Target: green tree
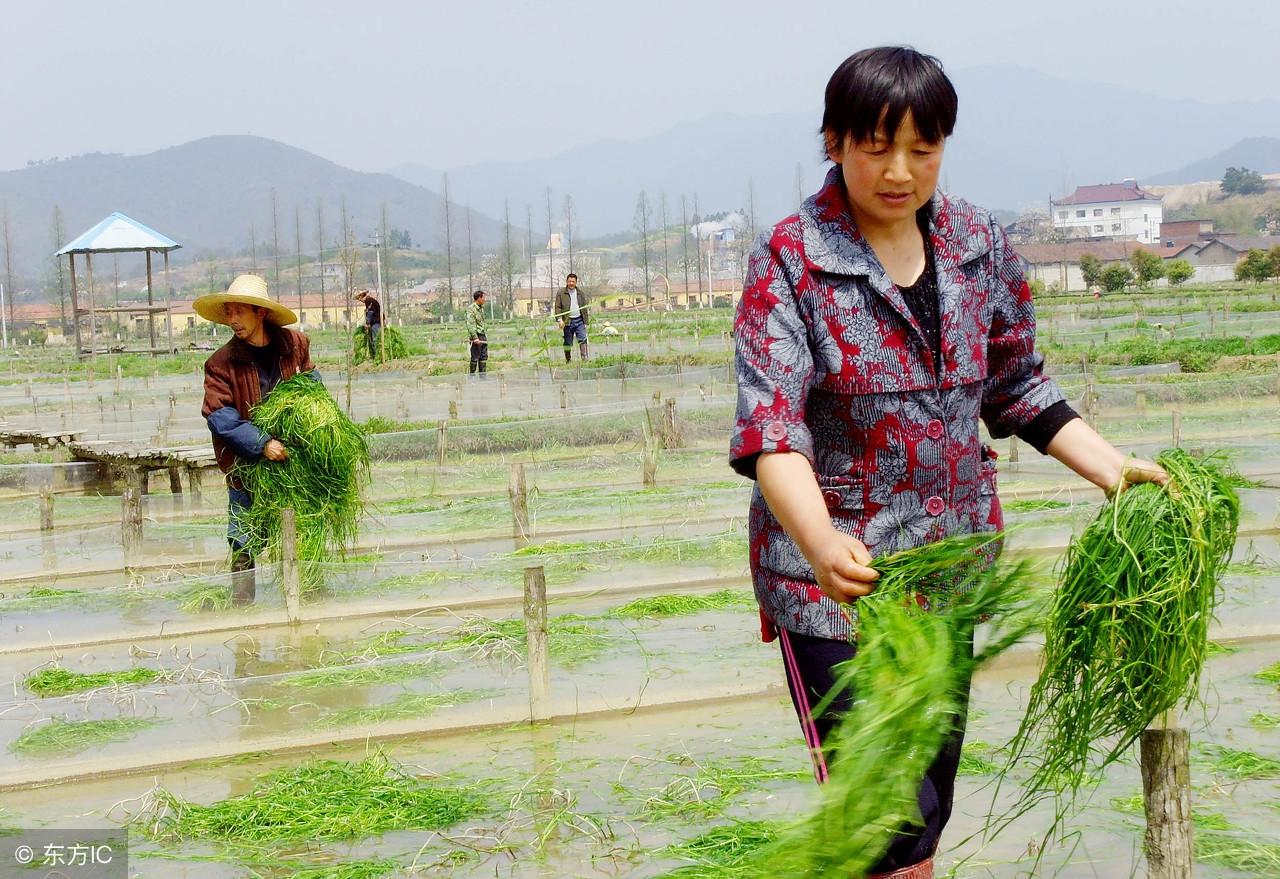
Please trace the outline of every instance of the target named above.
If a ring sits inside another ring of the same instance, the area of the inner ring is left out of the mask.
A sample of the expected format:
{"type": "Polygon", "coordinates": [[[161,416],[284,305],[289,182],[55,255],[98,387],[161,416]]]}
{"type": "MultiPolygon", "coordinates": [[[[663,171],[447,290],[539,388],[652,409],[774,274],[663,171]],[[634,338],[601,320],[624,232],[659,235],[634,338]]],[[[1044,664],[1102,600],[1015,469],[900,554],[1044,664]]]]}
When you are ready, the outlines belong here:
{"type": "Polygon", "coordinates": [[[1235,279],[1241,281],[1252,281],[1259,283],[1265,280],[1269,276],[1271,269],[1266,252],[1260,249],[1250,249],[1246,255],[1235,265],[1235,279]]]}
{"type": "Polygon", "coordinates": [[[1272,247],[1267,256],[1269,271],[1269,276],[1275,278],[1280,277],[1280,244],[1272,247]]]}
{"type": "Polygon", "coordinates": [[[1096,256],[1086,253],[1080,257],[1079,263],[1084,282],[1089,287],[1100,285],[1102,276],[1102,265],[1100,260],[1096,256]]]}
{"type": "Polygon", "coordinates": [[[1102,287],[1108,292],[1119,292],[1134,282],[1134,276],[1132,270],[1126,265],[1122,263],[1112,263],[1103,268],[1099,279],[1102,287]]]}
{"type": "Polygon", "coordinates": [[[1229,167],[1226,171],[1221,182],[1221,189],[1223,193],[1230,195],[1242,195],[1257,194],[1265,191],[1265,182],[1259,173],[1246,168],[1229,167]]]}
{"type": "Polygon", "coordinates": [[[1130,262],[1139,288],[1146,288],[1154,281],[1165,276],[1166,272],[1163,260],[1155,253],[1145,250],[1137,250],[1131,255],[1130,262]]]}
{"type": "Polygon", "coordinates": [[[1178,286],[1191,278],[1194,274],[1194,268],[1186,259],[1177,259],[1169,262],[1166,268],[1166,275],[1171,286],[1178,286]]]}

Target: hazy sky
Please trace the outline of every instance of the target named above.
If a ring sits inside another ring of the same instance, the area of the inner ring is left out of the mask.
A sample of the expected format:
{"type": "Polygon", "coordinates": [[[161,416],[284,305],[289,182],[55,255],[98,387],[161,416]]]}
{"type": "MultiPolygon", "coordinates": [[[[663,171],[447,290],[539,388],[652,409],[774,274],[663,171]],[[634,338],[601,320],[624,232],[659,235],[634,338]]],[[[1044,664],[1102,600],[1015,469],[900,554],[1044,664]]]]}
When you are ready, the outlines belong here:
{"type": "Polygon", "coordinates": [[[938,55],[951,70],[986,64],[1016,64],[1074,80],[1096,80],[1215,102],[1273,98],[1280,80],[1275,0],[1132,2],[994,0],[974,3],[885,0],[878,2],[705,2],[698,0],[488,2],[278,2],[274,0],[41,2],[6,0],[0,7],[4,57],[0,88],[0,169],[20,167],[28,160],[96,151],[142,153],[213,134],[253,134],[277,139],[362,170],[382,170],[406,160],[446,168],[485,160],[533,158],[604,138],[646,135],[715,110],[760,113],[818,108],[826,79],[839,61],[860,47],[902,41],[938,55]]]}

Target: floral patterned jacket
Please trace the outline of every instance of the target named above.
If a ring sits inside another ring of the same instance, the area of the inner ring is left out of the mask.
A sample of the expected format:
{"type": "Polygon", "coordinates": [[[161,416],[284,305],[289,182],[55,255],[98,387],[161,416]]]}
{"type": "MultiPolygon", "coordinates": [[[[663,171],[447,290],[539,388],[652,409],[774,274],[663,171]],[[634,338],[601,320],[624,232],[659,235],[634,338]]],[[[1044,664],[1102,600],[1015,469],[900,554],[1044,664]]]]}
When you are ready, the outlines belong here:
{"type": "MultiPolygon", "coordinates": [[[[809,460],[835,527],[865,542],[874,557],[962,533],[1000,530],[1004,522],[996,495],[995,453],[980,443],[978,419],[984,420],[992,437],[1010,436],[1064,396],[1043,370],[1043,359],[1035,351],[1035,319],[1031,295],[1020,265],[999,224],[986,212],[939,192],[932,197],[930,231],[940,302],[941,363],[935,363],[934,353],[901,294],[852,222],[839,169],[833,168],[821,190],[756,243],[735,321],[738,403],[729,459],[736,470],[752,477],[760,452],[800,452],[809,460]]],[[[769,509],[757,485],[750,506],[750,562],[766,640],[772,640],[774,626],[811,636],[846,640],[852,638],[850,614],[818,589],[810,565],[769,509]]]]}

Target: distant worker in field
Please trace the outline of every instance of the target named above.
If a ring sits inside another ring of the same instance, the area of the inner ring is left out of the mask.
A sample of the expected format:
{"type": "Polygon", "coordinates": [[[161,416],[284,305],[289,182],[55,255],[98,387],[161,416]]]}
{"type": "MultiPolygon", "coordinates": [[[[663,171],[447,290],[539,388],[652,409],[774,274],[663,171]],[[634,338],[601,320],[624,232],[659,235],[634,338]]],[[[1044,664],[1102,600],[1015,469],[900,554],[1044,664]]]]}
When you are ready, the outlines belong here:
{"type": "Polygon", "coordinates": [[[574,273],[568,273],[565,285],[556,295],[553,310],[558,325],[563,331],[563,349],[566,362],[572,362],[572,341],[577,338],[581,359],[588,360],[588,345],[587,328],[589,324],[589,306],[590,298],[586,291],[578,288],[578,276],[574,273]]]}
{"type": "Polygon", "coordinates": [[[201,412],[208,424],[219,469],[225,474],[228,488],[228,536],[232,557],[232,602],[237,606],[252,604],[257,593],[253,556],[244,550],[248,539],[240,525],[240,516],[251,506],[252,498],[239,479],[229,472],[238,459],[283,462],[288,458],[288,449],[278,440],[266,435],[250,421],[250,410],[282,381],[302,372],[320,381],[309,353],[309,338],[287,326],[298,321],[294,311],[270,299],[265,280],[255,274],[239,275],[224,293],[207,294],[194,300],[193,309],[208,321],[229,326],[234,336],[205,362],[204,398],[201,412]]]}
{"type": "Polygon", "coordinates": [[[366,290],[361,290],[354,297],[365,306],[364,326],[369,347],[370,360],[377,360],[380,346],[382,329],[382,309],[379,301],[366,290]]]}
{"type": "Polygon", "coordinates": [[[469,374],[477,374],[484,375],[487,371],[488,349],[484,308],[487,294],[482,290],[476,290],[473,294],[473,301],[466,311],[465,318],[470,350],[470,363],[469,374]]]}
{"type": "Polygon", "coordinates": [[[601,335],[608,336],[619,336],[619,331],[609,322],[605,320],[603,326],[600,331],[601,335]]]}

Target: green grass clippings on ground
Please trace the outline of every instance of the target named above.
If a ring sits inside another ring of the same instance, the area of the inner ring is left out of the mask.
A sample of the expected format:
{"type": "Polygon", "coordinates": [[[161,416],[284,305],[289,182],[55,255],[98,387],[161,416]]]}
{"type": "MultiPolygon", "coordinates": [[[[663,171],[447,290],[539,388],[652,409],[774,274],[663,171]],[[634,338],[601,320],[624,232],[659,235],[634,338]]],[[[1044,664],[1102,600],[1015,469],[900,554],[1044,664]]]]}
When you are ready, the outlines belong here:
{"type": "Polygon", "coordinates": [[[1251,725],[1259,729],[1274,729],[1280,726],[1280,714],[1264,712],[1256,712],[1250,718],[1251,725]]]}
{"type": "Polygon", "coordinates": [[[52,697],[82,692],[102,687],[149,683],[166,678],[164,673],[150,668],[136,668],[94,673],[82,673],[55,667],[45,669],[26,678],[23,684],[26,689],[40,697],[52,697]]]}
{"type": "Polygon", "coordinates": [[[186,801],[161,788],[151,793],[152,805],[134,820],[150,837],[163,841],[204,841],[263,847],[320,841],[364,839],[393,831],[440,830],[491,809],[473,789],[422,782],[394,764],[385,755],[376,754],[358,762],[311,760],[301,765],[277,769],[256,778],[251,792],[206,806],[186,801]]]}
{"type": "Polygon", "coordinates": [[[387,703],[365,706],[354,706],[330,712],[321,716],[317,722],[326,727],[341,727],[371,724],[422,717],[439,710],[489,697],[489,692],[464,690],[429,694],[406,693],[387,703]]]}
{"type": "Polygon", "coordinates": [[[690,866],[680,868],[663,875],[664,879],[735,879],[769,875],[768,865],[760,863],[762,855],[778,836],[780,824],[760,821],[739,821],[729,824],[715,827],[688,841],[667,847],[660,853],[665,857],[690,861],[690,866]]]}
{"type": "Polygon", "coordinates": [[[1273,664],[1262,669],[1255,673],[1255,677],[1269,683],[1280,684],[1280,661],[1273,664]]]}
{"type": "MultiPolygon", "coordinates": [[[[811,768],[791,768],[779,765],[773,761],[752,757],[697,763],[687,755],[681,755],[664,762],[673,763],[679,771],[661,788],[645,792],[623,787],[620,781],[614,788],[622,795],[632,798],[644,796],[638,811],[646,820],[657,821],[673,818],[704,819],[720,815],[741,793],[759,789],[772,782],[783,780],[803,780],[811,777],[811,768]]],[[[643,765],[651,770],[657,765],[646,761],[643,765]]]]}
{"type": "Polygon", "coordinates": [[[610,610],[607,615],[613,618],[628,618],[632,619],[670,617],[695,614],[713,610],[734,609],[755,609],[756,601],[751,592],[727,589],[707,594],[671,595],[654,596],[637,599],[610,610]]]}
{"type": "Polygon", "coordinates": [[[1206,766],[1216,774],[1236,780],[1271,779],[1280,778],[1280,760],[1238,749],[1209,745],[1199,748],[1200,753],[1207,759],[1206,766]]]}
{"type": "Polygon", "coordinates": [[[1038,512],[1071,508],[1071,503],[1052,499],[1014,499],[1001,503],[1002,509],[1007,513],[1019,513],[1038,512]]]}
{"type": "Polygon", "coordinates": [[[442,670],[439,665],[431,662],[399,662],[318,669],[291,675],[279,681],[282,686],[297,688],[351,687],[403,683],[409,681],[438,676],[442,670]]]}
{"type": "Polygon", "coordinates": [[[1001,767],[991,759],[991,755],[996,755],[997,749],[989,743],[979,741],[964,743],[958,769],[958,774],[964,776],[983,776],[1000,774],[1001,767]]]}
{"type": "Polygon", "coordinates": [[[9,751],[20,756],[35,756],[40,757],[73,755],[91,748],[126,740],[139,731],[155,726],[162,722],[152,719],[129,718],[82,721],[69,721],[58,719],[25,732],[9,745],[9,751]]]}

